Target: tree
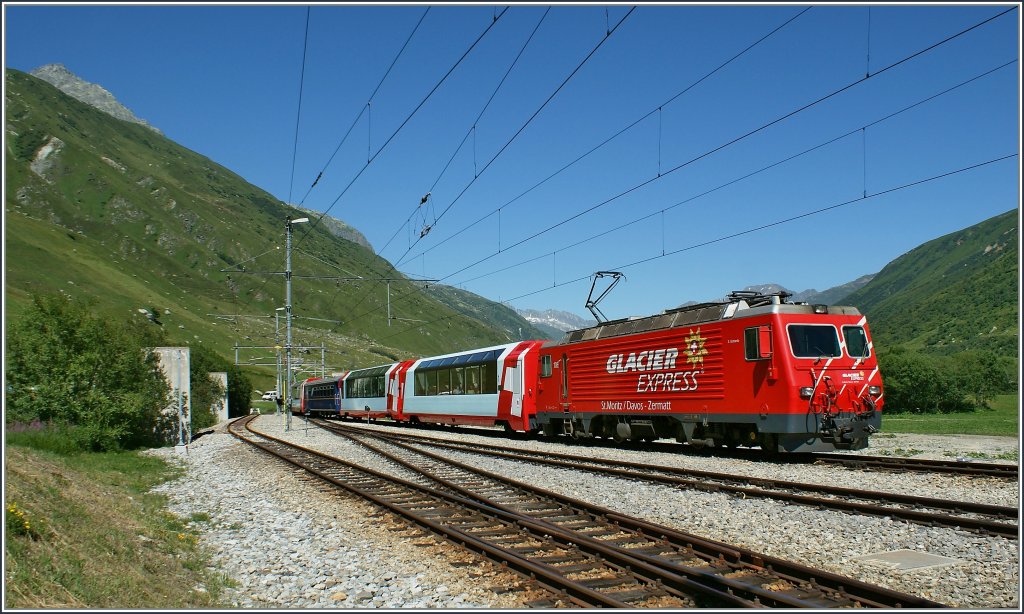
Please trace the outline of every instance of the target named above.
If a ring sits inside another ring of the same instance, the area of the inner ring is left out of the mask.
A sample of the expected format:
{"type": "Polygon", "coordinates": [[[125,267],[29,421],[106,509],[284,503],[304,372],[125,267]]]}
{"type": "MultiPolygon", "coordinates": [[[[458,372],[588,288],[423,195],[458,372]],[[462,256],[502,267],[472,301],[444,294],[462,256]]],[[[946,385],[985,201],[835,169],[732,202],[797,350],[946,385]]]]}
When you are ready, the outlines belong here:
{"type": "Polygon", "coordinates": [[[994,353],[986,351],[967,351],[950,356],[949,361],[954,363],[960,388],[971,396],[976,406],[982,407],[997,394],[1005,391],[1009,388],[1005,371],[999,359],[994,353]]]}
{"type": "Polygon", "coordinates": [[[228,362],[225,370],[228,374],[228,388],[229,410],[232,417],[249,414],[253,385],[250,379],[242,372],[241,368],[228,362]]]}
{"type": "Polygon", "coordinates": [[[5,423],[37,420],[66,427],[82,449],[110,450],[160,444],[173,427],[173,419],[162,414],[168,398],[168,386],[159,369],[157,356],[145,349],[161,345],[164,340],[162,331],[148,323],[116,322],[93,313],[93,302],[74,301],[64,295],[36,295],[24,316],[9,325],[7,341],[7,385],[5,423]]]}
{"type": "Polygon", "coordinates": [[[225,371],[225,362],[220,356],[200,345],[190,346],[190,380],[192,427],[193,431],[213,426],[218,421],[211,408],[214,402],[222,398],[225,393],[224,387],[217,381],[210,377],[211,372],[225,371]]]}

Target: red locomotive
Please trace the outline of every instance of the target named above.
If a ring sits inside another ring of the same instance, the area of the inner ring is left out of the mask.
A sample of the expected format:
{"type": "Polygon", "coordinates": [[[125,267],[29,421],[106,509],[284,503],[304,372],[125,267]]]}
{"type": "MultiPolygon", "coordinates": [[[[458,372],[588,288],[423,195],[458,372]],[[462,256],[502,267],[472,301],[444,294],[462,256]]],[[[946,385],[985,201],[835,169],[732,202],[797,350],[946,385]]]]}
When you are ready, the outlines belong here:
{"type": "MultiPolygon", "coordinates": [[[[764,295],[737,291],[724,302],[687,306],[648,317],[611,321],[568,333],[559,343],[527,341],[376,367],[386,380],[374,389],[376,403],[363,399],[365,411],[346,409],[346,381],[355,371],[334,379],[339,392],[331,412],[360,417],[390,417],[400,422],[503,426],[509,430],[587,437],[610,437],[620,441],[671,438],[697,445],[759,446],[770,451],[805,452],[863,448],[881,423],[882,384],[865,318],[853,307],[786,303],[787,294],[764,295]]],[[[306,394],[326,384],[322,379],[303,383],[303,407],[306,394]]]]}

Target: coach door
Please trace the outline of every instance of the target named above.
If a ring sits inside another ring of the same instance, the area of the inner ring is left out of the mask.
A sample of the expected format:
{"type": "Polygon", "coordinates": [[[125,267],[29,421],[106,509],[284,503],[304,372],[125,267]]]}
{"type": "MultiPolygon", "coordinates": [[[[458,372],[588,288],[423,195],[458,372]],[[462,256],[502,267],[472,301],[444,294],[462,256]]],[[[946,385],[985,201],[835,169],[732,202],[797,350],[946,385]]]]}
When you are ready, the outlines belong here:
{"type": "Polygon", "coordinates": [[[505,389],[512,392],[511,414],[518,417],[522,415],[523,400],[522,393],[522,357],[517,360],[515,367],[506,367],[505,378],[505,389]]]}

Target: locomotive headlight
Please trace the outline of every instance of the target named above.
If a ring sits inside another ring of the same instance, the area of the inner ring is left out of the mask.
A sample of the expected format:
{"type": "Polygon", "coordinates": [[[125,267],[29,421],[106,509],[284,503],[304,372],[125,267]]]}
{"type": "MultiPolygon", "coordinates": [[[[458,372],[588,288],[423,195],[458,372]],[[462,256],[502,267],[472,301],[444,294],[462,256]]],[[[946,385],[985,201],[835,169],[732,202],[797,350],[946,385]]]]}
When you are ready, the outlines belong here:
{"type": "Polygon", "coordinates": [[[799,391],[801,398],[809,399],[813,393],[813,387],[801,387],[799,391]]]}
{"type": "Polygon", "coordinates": [[[823,304],[814,304],[813,307],[813,312],[816,314],[828,314],[828,309],[827,305],[823,304]]]}
{"type": "Polygon", "coordinates": [[[881,394],[881,390],[880,386],[869,386],[868,391],[869,394],[873,396],[877,396],[881,394]]]}

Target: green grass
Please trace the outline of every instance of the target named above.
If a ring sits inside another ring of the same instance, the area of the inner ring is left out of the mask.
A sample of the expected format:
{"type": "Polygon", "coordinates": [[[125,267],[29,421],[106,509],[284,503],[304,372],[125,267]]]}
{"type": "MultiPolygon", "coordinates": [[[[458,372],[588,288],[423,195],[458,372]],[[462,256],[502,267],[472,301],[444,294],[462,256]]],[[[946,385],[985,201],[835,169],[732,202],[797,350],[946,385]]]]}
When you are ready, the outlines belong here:
{"type": "Polygon", "coordinates": [[[11,434],[6,437],[5,483],[5,608],[118,609],[138,608],[164,609],[225,607],[222,590],[233,582],[207,568],[211,563],[209,555],[199,546],[198,536],[189,523],[204,520],[200,514],[184,519],[166,511],[166,497],[149,492],[154,486],[179,476],[181,471],[159,459],[139,452],[62,454],[51,451],[60,446],[46,445],[44,450],[24,445],[40,443],[40,435],[11,434]]]}
{"type": "Polygon", "coordinates": [[[997,395],[988,408],[970,413],[944,414],[897,414],[887,415],[883,413],[882,426],[882,433],[945,434],[958,434],[1008,436],[1018,436],[1020,406],[1018,394],[997,395]]]}
{"type": "Polygon", "coordinates": [[[274,414],[277,410],[276,402],[270,401],[254,400],[250,402],[250,407],[258,410],[260,414],[274,414]]]}

